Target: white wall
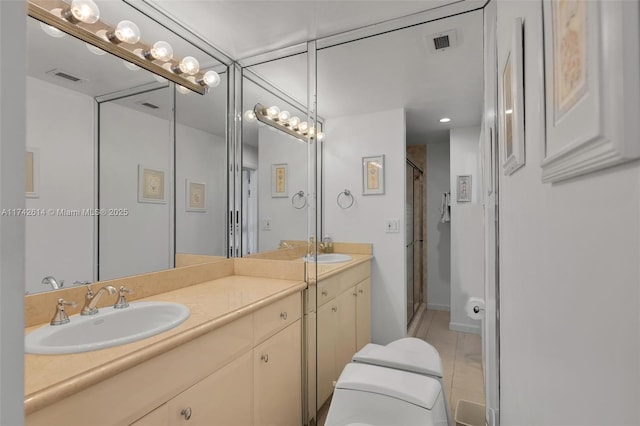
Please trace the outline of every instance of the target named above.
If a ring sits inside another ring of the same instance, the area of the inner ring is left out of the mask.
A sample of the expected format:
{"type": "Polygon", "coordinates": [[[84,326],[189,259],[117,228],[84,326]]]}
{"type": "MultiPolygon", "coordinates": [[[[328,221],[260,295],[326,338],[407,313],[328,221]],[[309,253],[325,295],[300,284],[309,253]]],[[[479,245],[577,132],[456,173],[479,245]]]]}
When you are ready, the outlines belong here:
{"type": "Polygon", "coordinates": [[[450,329],[458,331],[480,333],[480,321],[469,318],[465,311],[465,305],[468,298],[474,296],[482,297],[484,293],[484,239],[483,206],[479,203],[482,178],[479,172],[479,140],[481,131],[479,126],[475,127],[451,129],[450,134],[450,166],[451,200],[451,311],[450,329]],[[472,175],[472,202],[457,202],[457,179],[458,175],[472,175]]]}
{"type": "Polygon", "coordinates": [[[170,124],[168,120],[163,120],[110,102],[101,104],[100,109],[101,120],[100,131],[100,208],[129,208],[129,215],[114,217],[104,216],[100,217],[100,272],[99,279],[103,280],[165,269],[172,266],[173,249],[170,245],[170,203],[173,196],[170,154],[171,149],[170,124]],[[139,163],[151,169],[161,169],[165,171],[165,204],[138,203],[138,167],[139,163]]]}
{"type": "MultiPolygon", "coordinates": [[[[24,189],[25,163],[24,158],[25,134],[26,21],[25,17],[26,1],[0,1],[0,209],[18,209],[24,207],[24,189]]],[[[23,302],[25,277],[25,222],[23,216],[0,215],[0,425],[22,425],[24,417],[24,367],[24,306],[23,302]]]]}
{"type": "Polygon", "coordinates": [[[427,197],[427,292],[427,308],[433,310],[450,310],[451,290],[451,223],[441,223],[441,197],[443,193],[450,191],[450,147],[448,142],[426,143],[427,155],[426,177],[427,197]]]}
{"type": "Polygon", "coordinates": [[[405,116],[403,108],[388,111],[329,119],[326,123],[325,156],[325,219],[326,231],[337,241],[373,243],[374,258],[372,262],[371,280],[372,290],[372,341],[383,345],[406,335],[406,288],[405,237],[404,232],[386,234],[384,225],[387,218],[400,221],[400,230],[404,230],[405,180],[405,116]],[[362,157],[385,154],[385,195],[362,196],[362,157]],[[336,205],[336,196],[346,188],[351,190],[355,198],[353,206],[348,209],[342,209],[336,205]]]}
{"type": "Polygon", "coordinates": [[[209,255],[226,255],[225,249],[226,233],[226,206],[227,194],[226,143],[224,139],[212,134],[190,127],[178,124],[176,129],[176,252],[209,255]],[[186,189],[186,179],[206,183],[205,206],[206,212],[186,211],[185,197],[186,189]]]}
{"type": "Polygon", "coordinates": [[[308,185],[307,180],[308,144],[296,139],[268,126],[263,126],[259,128],[258,141],[259,160],[258,175],[258,251],[277,249],[281,240],[307,240],[307,208],[298,209],[294,208],[291,198],[293,194],[301,190],[306,192],[308,185]],[[272,164],[288,163],[288,196],[280,198],[271,198],[271,182],[272,164]],[[264,221],[268,218],[271,223],[271,230],[265,230],[264,221]]]}
{"type": "MultiPolygon", "coordinates": [[[[501,424],[556,425],[640,425],[640,292],[640,166],[639,161],[590,174],[557,184],[541,184],[541,157],[544,140],[542,63],[542,18],[540,1],[498,2],[498,65],[502,64],[510,47],[514,17],[524,17],[526,165],[507,178],[501,174],[500,213],[500,268],[501,424]]],[[[629,142],[638,143],[638,136],[634,134],[629,142]]]]}
{"type": "Polygon", "coordinates": [[[94,208],[94,100],[89,96],[31,77],[27,77],[27,147],[36,149],[39,157],[39,197],[26,199],[26,207],[30,209],[43,209],[47,212],[45,216],[30,216],[26,218],[26,291],[37,292],[51,289],[40,283],[45,276],[54,276],[58,281],[64,280],[67,286],[76,281],[94,281],[94,218],[90,216],[64,216],[57,209],[78,210],[94,208]]]}

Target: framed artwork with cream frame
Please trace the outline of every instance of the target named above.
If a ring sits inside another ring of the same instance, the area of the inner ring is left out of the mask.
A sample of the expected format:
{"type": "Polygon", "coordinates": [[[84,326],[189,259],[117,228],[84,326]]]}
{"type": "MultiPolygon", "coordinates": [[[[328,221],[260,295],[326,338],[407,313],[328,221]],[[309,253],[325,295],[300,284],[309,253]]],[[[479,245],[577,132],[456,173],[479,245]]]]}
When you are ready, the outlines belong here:
{"type": "Polygon", "coordinates": [[[363,195],[383,195],[385,192],[385,163],[384,165],[385,155],[378,155],[376,156],[362,157],[363,195]]]}
{"type": "Polygon", "coordinates": [[[33,148],[27,147],[25,154],[26,183],[25,194],[25,198],[39,198],[39,152],[37,148],[33,148]]]}
{"type": "Polygon", "coordinates": [[[271,183],[271,192],[272,198],[288,198],[288,182],[289,178],[288,171],[288,164],[284,163],[278,164],[272,164],[271,183]]]}
{"type": "Polygon", "coordinates": [[[640,157],[640,144],[637,137],[640,132],[640,50],[638,46],[640,15],[638,2],[543,0],[545,111],[545,136],[541,165],[543,182],[557,182],[589,173],[640,157]]]}
{"type": "Polygon", "coordinates": [[[188,179],[186,179],[185,206],[186,211],[191,212],[206,212],[206,183],[188,179]]]}
{"type": "Polygon", "coordinates": [[[138,202],[143,203],[166,204],[165,190],[166,186],[166,171],[162,169],[147,167],[140,164],[138,166],[138,202]]]}
{"type": "Polygon", "coordinates": [[[516,18],[513,26],[511,47],[504,62],[500,80],[499,113],[503,141],[502,145],[504,161],[503,166],[505,175],[510,175],[525,164],[525,140],[524,117],[524,98],[523,23],[522,18],[516,18]]]}

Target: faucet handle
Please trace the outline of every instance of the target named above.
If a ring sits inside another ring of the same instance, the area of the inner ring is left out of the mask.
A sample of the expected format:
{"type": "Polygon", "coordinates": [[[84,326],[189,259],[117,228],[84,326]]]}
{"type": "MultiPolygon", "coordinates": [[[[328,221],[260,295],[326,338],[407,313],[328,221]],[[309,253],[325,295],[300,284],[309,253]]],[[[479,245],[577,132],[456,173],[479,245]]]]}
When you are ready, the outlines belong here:
{"type": "Polygon", "coordinates": [[[52,326],[65,324],[70,322],[69,318],[65,311],[65,306],[75,307],[76,303],[72,301],[66,301],[61,298],[57,300],[56,312],[50,323],[52,326]]]}
{"type": "Polygon", "coordinates": [[[119,291],[119,296],[118,300],[114,306],[112,306],[116,309],[121,309],[125,308],[129,306],[129,304],[126,299],[126,294],[131,294],[135,292],[131,289],[127,288],[124,286],[120,286],[119,291]]]}

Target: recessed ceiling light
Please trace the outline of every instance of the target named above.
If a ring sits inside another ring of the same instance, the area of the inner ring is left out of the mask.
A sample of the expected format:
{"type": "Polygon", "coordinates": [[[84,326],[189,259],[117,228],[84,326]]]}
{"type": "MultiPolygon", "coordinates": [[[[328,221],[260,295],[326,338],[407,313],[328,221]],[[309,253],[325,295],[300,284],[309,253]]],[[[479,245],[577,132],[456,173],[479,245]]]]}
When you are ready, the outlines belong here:
{"type": "Polygon", "coordinates": [[[444,117],[439,120],[440,123],[446,123],[451,121],[451,119],[447,117],[444,117]]]}

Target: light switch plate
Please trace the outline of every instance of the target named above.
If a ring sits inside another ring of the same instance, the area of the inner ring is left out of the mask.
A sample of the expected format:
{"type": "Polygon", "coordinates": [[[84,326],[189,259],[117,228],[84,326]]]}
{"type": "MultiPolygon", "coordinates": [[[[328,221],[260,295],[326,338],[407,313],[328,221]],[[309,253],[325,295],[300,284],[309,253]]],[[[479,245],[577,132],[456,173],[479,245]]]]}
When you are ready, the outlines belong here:
{"type": "Polygon", "coordinates": [[[264,218],[262,222],[263,222],[263,224],[262,229],[265,231],[270,231],[272,228],[272,223],[271,218],[264,218]]]}

